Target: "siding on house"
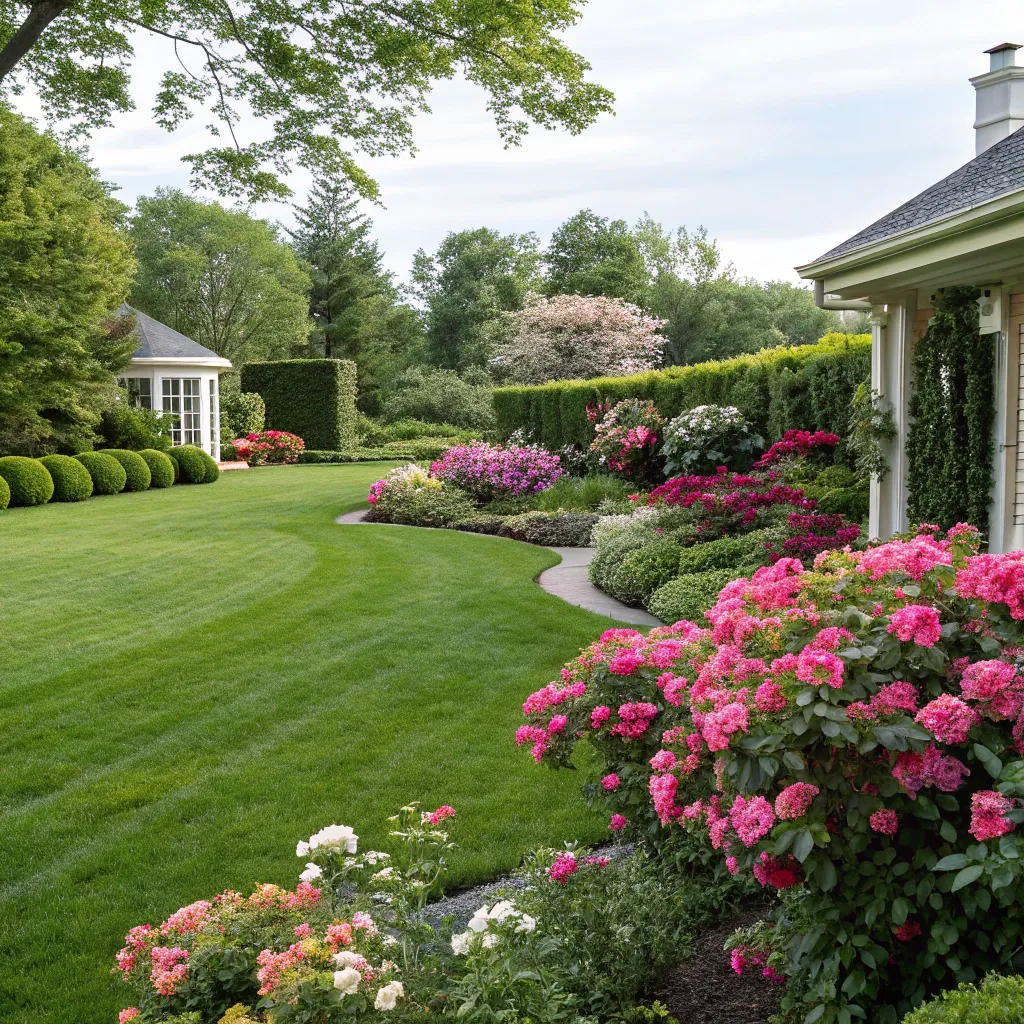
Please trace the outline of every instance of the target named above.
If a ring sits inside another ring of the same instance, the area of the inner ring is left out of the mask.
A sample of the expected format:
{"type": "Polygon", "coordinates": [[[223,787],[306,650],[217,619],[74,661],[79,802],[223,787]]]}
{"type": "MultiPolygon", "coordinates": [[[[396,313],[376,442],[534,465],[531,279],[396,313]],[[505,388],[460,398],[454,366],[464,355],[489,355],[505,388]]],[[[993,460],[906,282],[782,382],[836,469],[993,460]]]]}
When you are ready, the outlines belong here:
{"type": "Polygon", "coordinates": [[[1013,526],[1024,525],[1024,292],[1010,296],[1009,343],[1017,346],[1018,361],[1017,414],[1015,473],[1015,491],[1013,511],[1013,526]]]}

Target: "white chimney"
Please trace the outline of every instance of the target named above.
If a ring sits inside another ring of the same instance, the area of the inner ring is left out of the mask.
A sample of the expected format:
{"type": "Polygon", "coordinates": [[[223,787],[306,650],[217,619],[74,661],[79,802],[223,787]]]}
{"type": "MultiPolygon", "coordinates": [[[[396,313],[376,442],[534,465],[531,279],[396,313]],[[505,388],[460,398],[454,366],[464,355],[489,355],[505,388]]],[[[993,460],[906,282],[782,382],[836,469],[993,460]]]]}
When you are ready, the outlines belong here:
{"type": "Polygon", "coordinates": [[[1015,52],[1021,48],[1021,44],[1003,43],[986,51],[990,56],[990,68],[988,72],[970,80],[976,91],[976,119],[974,125],[976,137],[976,156],[1024,126],[1024,68],[1015,65],[1015,52]]]}

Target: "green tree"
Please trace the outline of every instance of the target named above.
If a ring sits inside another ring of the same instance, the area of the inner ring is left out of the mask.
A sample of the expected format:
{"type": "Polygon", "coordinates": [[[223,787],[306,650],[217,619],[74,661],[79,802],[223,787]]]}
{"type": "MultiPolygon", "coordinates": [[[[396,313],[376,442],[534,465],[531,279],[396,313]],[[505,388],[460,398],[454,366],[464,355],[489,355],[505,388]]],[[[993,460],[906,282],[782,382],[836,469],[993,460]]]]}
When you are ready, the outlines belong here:
{"type": "Polygon", "coordinates": [[[158,189],[154,196],[139,198],[129,229],[137,251],[139,267],[131,292],[131,304],[238,365],[254,359],[286,358],[307,342],[309,331],[308,296],[311,281],[291,248],[280,238],[276,227],[241,210],[228,210],[217,204],[192,199],[173,189],[158,189]]]}
{"type": "Polygon", "coordinates": [[[35,130],[27,121],[0,105],[0,452],[34,454],[57,450],[80,451],[90,448],[101,413],[118,396],[114,373],[126,365],[137,344],[130,319],[108,320],[127,292],[134,266],[130,245],[116,230],[125,210],[81,158],[35,130]]]}
{"type": "Polygon", "coordinates": [[[610,221],[588,209],[580,211],[556,229],[545,257],[548,268],[546,291],[547,295],[567,294],[590,295],[620,298],[640,306],[645,305],[651,280],[641,242],[623,219],[610,221]]]}
{"type": "Polygon", "coordinates": [[[414,256],[412,279],[415,294],[426,308],[428,361],[440,367],[455,369],[486,365],[495,347],[494,333],[502,313],[522,309],[527,293],[539,289],[539,241],[533,233],[503,235],[486,228],[449,233],[433,257],[421,249],[414,256]]]}
{"type": "Polygon", "coordinates": [[[501,138],[508,144],[519,144],[531,123],[579,133],[612,105],[609,91],[585,80],[590,64],[563,44],[560,35],[579,21],[585,0],[531,0],[525,3],[496,3],[492,0],[398,0],[394,2],[238,0],[145,0],[6,0],[0,4],[0,88],[13,93],[33,84],[53,119],[69,119],[80,133],[113,122],[117,114],[133,109],[129,71],[140,33],[162,39],[179,62],[163,75],[154,108],[155,122],[169,131],[197,113],[207,116],[218,144],[188,157],[195,184],[255,200],[291,194],[281,178],[297,163],[326,177],[348,176],[366,196],[377,187],[357,166],[352,151],[377,156],[411,151],[413,117],[424,110],[432,83],[460,75],[484,89],[501,138]],[[251,117],[273,123],[269,137],[246,123],[251,117]]]}
{"type": "Polygon", "coordinates": [[[350,359],[356,363],[358,370],[360,410],[372,415],[380,411],[381,398],[421,346],[423,332],[418,313],[402,301],[392,275],[383,268],[383,256],[377,242],[370,237],[373,222],[358,211],[359,195],[346,179],[313,187],[305,206],[297,208],[297,228],[289,232],[294,250],[311,270],[310,312],[314,326],[309,340],[308,355],[350,359]]]}

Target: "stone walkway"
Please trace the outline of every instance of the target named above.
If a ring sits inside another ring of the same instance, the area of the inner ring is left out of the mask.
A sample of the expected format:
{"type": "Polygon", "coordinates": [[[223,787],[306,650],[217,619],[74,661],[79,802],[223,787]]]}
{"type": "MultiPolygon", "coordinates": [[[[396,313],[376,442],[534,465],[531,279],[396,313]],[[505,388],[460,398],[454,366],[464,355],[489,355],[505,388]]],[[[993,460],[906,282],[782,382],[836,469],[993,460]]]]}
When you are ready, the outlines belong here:
{"type": "MultiPolygon", "coordinates": [[[[649,626],[662,625],[661,621],[644,610],[627,606],[601,591],[589,581],[587,568],[594,555],[596,549],[592,547],[551,547],[562,559],[561,563],[541,573],[537,581],[543,589],[569,603],[622,622],[649,626]]],[[[343,525],[365,524],[366,509],[358,509],[335,518],[336,523],[343,525]]],[[[423,527],[407,527],[411,529],[420,529],[423,527]]]]}

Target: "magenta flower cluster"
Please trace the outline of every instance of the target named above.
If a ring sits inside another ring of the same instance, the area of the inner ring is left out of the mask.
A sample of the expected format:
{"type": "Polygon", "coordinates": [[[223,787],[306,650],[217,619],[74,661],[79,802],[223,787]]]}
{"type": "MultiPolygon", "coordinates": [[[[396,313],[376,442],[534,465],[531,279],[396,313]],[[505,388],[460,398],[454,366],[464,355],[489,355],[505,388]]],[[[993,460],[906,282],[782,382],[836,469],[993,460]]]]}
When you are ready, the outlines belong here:
{"type": "Polygon", "coordinates": [[[252,433],[232,441],[231,445],[238,459],[246,462],[251,466],[294,463],[298,461],[299,455],[305,448],[305,441],[295,434],[283,431],[269,430],[256,433],[252,433]]]}
{"type": "Polygon", "coordinates": [[[431,465],[431,476],[465,490],[482,500],[538,493],[552,486],[563,473],[559,457],[538,446],[524,446],[492,444],[476,441],[469,444],[454,446],[448,449],[442,458],[431,465]]]}

